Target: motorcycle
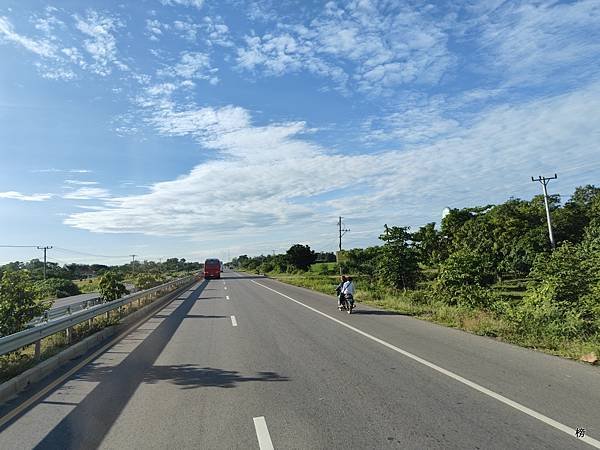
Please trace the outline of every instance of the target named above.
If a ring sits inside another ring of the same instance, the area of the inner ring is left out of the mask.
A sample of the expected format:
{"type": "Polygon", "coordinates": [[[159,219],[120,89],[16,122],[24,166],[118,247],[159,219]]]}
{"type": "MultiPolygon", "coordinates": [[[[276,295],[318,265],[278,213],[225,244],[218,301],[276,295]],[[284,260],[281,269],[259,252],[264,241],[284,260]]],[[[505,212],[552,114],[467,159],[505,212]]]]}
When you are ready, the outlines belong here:
{"type": "Polygon", "coordinates": [[[337,308],[341,311],[347,311],[348,314],[351,314],[353,309],[354,309],[354,300],[351,294],[341,294],[340,301],[340,306],[337,308]]]}

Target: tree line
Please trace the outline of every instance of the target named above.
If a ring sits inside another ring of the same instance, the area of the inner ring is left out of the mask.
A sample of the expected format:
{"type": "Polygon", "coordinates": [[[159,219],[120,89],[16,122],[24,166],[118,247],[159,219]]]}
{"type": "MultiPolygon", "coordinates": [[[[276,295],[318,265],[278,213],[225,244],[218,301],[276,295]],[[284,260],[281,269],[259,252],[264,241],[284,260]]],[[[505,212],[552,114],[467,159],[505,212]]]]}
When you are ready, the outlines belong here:
{"type": "Polygon", "coordinates": [[[99,264],[66,264],[62,266],[53,262],[48,262],[46,266],[46,278],[44,278],[44,263],[38,259],[25,262],[16,261],[0,266],[0,335],[12,334],[21,330],[34,318],[40,316],[52,306],[53,299],[77,295],[83,292],[81,286],[85,286],[87,291],[99,292],[104,301],[112,301],[128,293],[125,284],[125,280],[134,285],[136,289],[144,290],[161,284],[183,273],[188,273],[201,270],[202,265],[197,262],[189,262],[182,258],[170,258],[163,262],[143,261],[111,266],[99,264]],[[74,281],[86,281],[79,286],[74,281]]]}
{"type": "MultiPolygon", "coordinates": [[[[333,274],[340,270],[357,275],[362,283],[381,290],[399,292],[417,302],[436,301],[455,306],[488,310],[507,319],[523,333],[530,333],[533,338],[555,339],[600,337],[600,188],[589,185],[576,188],[572,196],[563,204],[559,195],[550,196],[550,207],[556,246],[553,252],[549,240],[543,196],[536,196],[529,200],[511,198],[502,204],[451,209],[438,226],[431,222],[412,232],[409,227],[384,225],[380,245],[343,251],[338,257],[338,265],[328,273],[333,274]],[[524,286],[524,294],[520,300],[503,296],[493,286],[516,279],[524,286]]],[[[316,254],[307,246],[296,244],[284,254],[250,258],[244,255],[233,260],[239,267],[266,272],[286,272],[305,271],[316,259],[316,254]]]]}

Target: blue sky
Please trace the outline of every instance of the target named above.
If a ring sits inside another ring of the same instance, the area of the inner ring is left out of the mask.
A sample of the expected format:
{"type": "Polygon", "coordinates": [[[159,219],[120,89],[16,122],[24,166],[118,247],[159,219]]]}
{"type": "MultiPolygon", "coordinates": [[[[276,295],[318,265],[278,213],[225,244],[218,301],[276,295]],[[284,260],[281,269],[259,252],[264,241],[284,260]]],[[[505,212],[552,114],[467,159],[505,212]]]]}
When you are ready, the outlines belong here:
{"type": "MultiPolygon", "coordinates": [[[[275,1],[146,0],[137,2],[3,1],[0,13],[0,245],[55,245],[49,256],[57,261],[126,262],[133,252],[143,260],[180,256],[191,260],[282,251],[298,241],[319,250],[335,250],[337,216],[343,215],[350,231],[345,247],[375,245],[384,223],[416,227],[439,218],[443,208],[502,202],[510,197],[530,198],[541,190],[530,176],[560,174],[549,190],[567,197],[577,185],[600,184],[600,3],[596,1],[475,1],[455,2],[351,1],[347,2],[275,1]]],[[[36,249],[0,249],[0,262],[40,256],[36,249]]]]}

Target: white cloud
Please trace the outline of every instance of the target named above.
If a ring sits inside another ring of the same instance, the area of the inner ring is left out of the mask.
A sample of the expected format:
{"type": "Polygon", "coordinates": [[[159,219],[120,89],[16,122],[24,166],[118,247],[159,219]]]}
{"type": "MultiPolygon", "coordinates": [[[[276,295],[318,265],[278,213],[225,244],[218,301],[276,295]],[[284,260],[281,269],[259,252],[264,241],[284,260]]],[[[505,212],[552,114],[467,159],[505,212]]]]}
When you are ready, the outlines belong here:
{"type": "Polygon", "coordinates": [[[585,0],[573,2],[506,2],[476,11],[476,18],[473,29],[478,37],[480,46],[489,56],[488,63],[507,78],[507,83],[511,85],[523,85],[555,83],[559,81],[571,81],[575,79],[586,82],[600,73],[597,62],[600,58],[600,2],[585,0]]]}
{"type": "Polygon", "coordinates": [[[151,34],[151,40],[158,40],[158,36],[161,36],[163,33],[163,29],[168,29],[170,25],[162,23],[156,19],[146,19],[146,28],[151,34]]]}
{"type": "Polygon", "coordinates": [[[50,168],[47,168],[43,169],[32,169],[31,172],[34,173],[87,173],[92,173],[92,170],[86,169],[68,169],[50,168]]]}
{"type": "Polygon", "coordinates": [[[554,187],[577,185],[591,181],[567,175],[572,165],[600,163],[596,148],[600,135],[597,124],[600,120],[600,83],[576,92],[536,101],[520,106],[503,106],[489,111],[476,124],[428,145],[419,145],[403,151],[347,155],[335,154],[303,136],[310,131],[300,122],[254,126],[247,110],[232,106],[219,109],[205,108],[175,111],[167,109],[157,112],[150,122],[163,134],[194,136],[204,147],[217,151],[218,158],[198,165],[187,174],[172,181],[155,183],[147,194],[107,199],[103,210],[75,213],[66,219],[65,224],[96,232],[131,232],[155,235],[180,235],[208,241],[224,239],[232,233],[243,234],[250,240],[293,241],[311,235],[313,245],[332,246],[322,234],[334,233],[334,216],[346,215],[357,233],[377,229],[384,223],[416,225],[439,218],[431,213],[445,207],[501,201],[512,195],[520,195],[530,187],[529,177],[533,174],[559,172],[559,182],[554,187]]]}
{"type": "Polygon", "coordinates": [[[53,197],[55,195],[48,193],[43,194],[37,193],[28,195],[15,191],[8,191],[4,192],[0,192],[0,198],[12,199],[16,200],[25,201],[29,201],[38,202],[47,200],[53,197]]]}
{"type": "Polygon", "coordinates": [[[95,181],[85,181],[77,180],[67,179],[63,181],[67,184],[74,185],[95,185],[99,183],[95,181]]]}
{"type": "Polygon", "coordinates": [[[218,69],[211,67],[210,60],[208,54],[197,52],[188,52],[186,51],[181,53],[180,61],[172,66],[169,66],[158,71],[158,76],[164,76],[177,77],[187,79],[203,79],[208,80],[211,84],[215,84],[219,81],[216,75],[218,69]]]}
{"type": "Polygon", "coordinates": [[[446,116],[446,112],[449,108],[444,99],[440,97],[423,98],[423,96],[411,96],[398,106],[395,111],[382,117],[372,117],[367,119],[363,125],[363,138],[364,142],[375,141],[394,141],[406,144],[428,143],[460,131],[460,123],[456,119],[446,116]]]}
{"type": "Polygon", "coordinates": [[[96,188],[84,187],[76,190],[63,195],[63,198],[68,199],[78,200],[99,199],[103,199],[110,198],[110,194],[108,190],[101,188],[96,188]]]}
{"type": "Polygon", "coordinates": [[[341,7],[332,2],[326,4],[323,14],[306,24],[279,24],[280,31],[267,33],[261,36],[246,36],[246,47],[238,49],[238,66],[252,71],[263,67],[267,74],[275,75],[302,70],[329,77],[344,88],[346,80],[351,80],[359,90],[378,94],[387,93],[396,86],[412,83],[429,85],[438,82],[442,75],[454,62],[446,46],[448,38],[443,20],[427,14],[428,8],[418,11],[407,6],[383,4],[367,1],[353,1],[341,7]]]}
{"type": "Polygon", "coordinates": [[[16,33],[13,26],[8,18],[0,16],[0,38],[20,45],[30,51],[44,58],[51,58],[55,57],[56,50],[52,43],[46,40],[36,40],[16,33]]]}
{"type": "Polygon", "coordinates": [[[198,9],[202,8],[203,4],[204,4],[204,0],[160,0],[163,5],[168,5],[170,6],[179,5],[198,8],[198,9]]]}
{"type": "Polygon", "coordinates": [[[95,11],[89,11],[85,18],[75,15],[76,27],[80,32],[90,38],[84,40],[84,48],[92,58],[94,62],[90,65],[89,69],[96,74],[103,76],[109,75],[112,71],[112,65],[116,66],[122,70],[128,70],[127,66],[118,59],[117,54],[116,40],[114,33],[118,28],[123,27],[123,23],[116,18],[108,16],[103,16],[95,11]]]}

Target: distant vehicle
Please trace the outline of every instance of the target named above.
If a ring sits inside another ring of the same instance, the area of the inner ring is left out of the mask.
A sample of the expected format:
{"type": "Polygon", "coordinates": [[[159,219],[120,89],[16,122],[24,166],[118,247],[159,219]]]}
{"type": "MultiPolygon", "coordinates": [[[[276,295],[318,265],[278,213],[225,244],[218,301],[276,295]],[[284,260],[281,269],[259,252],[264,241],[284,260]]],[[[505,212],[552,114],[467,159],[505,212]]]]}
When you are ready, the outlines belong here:
{"type": "Polygon", "coordinates": [[[204,266],[204,279],[214,278],[219,279],[222,268],[221,263],[219,259],[206,259],[204,266]]]}

